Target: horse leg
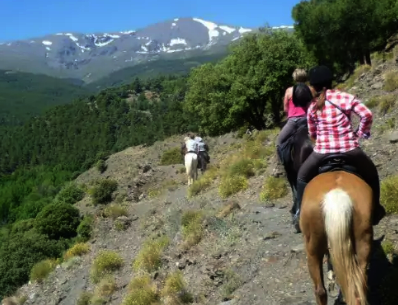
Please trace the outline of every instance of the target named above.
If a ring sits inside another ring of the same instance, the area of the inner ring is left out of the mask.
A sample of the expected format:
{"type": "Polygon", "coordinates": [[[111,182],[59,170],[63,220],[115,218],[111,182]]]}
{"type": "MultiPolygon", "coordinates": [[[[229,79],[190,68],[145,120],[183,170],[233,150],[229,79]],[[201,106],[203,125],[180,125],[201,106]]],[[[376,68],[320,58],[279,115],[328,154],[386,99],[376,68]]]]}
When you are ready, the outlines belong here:
{"type": "Polygon", "coordinates": [[[314,289],[315,293],[316,301],[318,305],[327,305],[327,294],[324,286],[323,273],[323,259],[324,255],[327,250],[326,235],[318,233],[310,233],[305,234],[305,240],[309,272],[314,284],[314,289]]]}
{"type": "MultiPolygon", "coordinates": [[[[367,270],[370,258],[372,246],[373,236],[373,228],[371,224],[369,219],[368,225],[358,229],[354,231],[355,241],[355,250],[357,258],[357,262],[363,276],[362,279],[363,291],[367,292],[367,270]]],[[[364,304],[358,297],[357,300],[358,305],[364,304]]]]}

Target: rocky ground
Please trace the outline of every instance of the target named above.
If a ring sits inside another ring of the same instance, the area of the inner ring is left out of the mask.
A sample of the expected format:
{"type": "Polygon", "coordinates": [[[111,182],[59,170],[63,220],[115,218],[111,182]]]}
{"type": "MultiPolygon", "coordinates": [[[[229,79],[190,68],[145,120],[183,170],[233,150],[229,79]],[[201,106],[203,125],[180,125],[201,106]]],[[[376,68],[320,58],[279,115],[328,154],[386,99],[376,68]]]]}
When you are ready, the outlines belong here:
{"type": "MultiPolygon", "coordinates": [[[[162,268],[150,275],[159,286],[166,274],[181,269],[188,291],[194,295],[194,304],[225,305],[294,305],[315,304],[312,283],[308,274],[302,236],[294,233],[290,220],[291,195],[269,202],[260,201],[259,194],[265,178],[275,171],[275,155],[269,159],[267,171],[250,179],[248,189],[226,199],[219,197],[216,181],[206,192],[188,199],[185,173],[180,172],[181,165],[159,166],[159,160],[164,150],[180,145],[181,138],[174,137],[165,142],[157,143],[153,146],[129,148],[110,157],[107,161],[108,168],[102,175],[94,168],[77,178],[77,183],[87,183],[98,178],[111,178],[117,180],[119,186],[114,198],[128,208],[128,216],[119,219],[127,224],[127,230],[117,230],[114,219],[101,217],[101,208],[93,207],[88,196],[77,204],[83,213],[96,215],[96,225],[93,238],[89,241],[90,253],[58,266],[42,284],[31,283],[21,288],[19,294],[27,297],[25,304],[56,305],[75,305],[83,291],[93,291],[95,287],[89,276],[91,264],[100,250],[109,249],[114,250],[121,255],[124,261],[123,267],[114,273],[117,287],[108,304],[121,304],[127,292],[129,283],[136,273],[131,266],[146,239],[155,235],[166,234],[172,241],[162,254],[162,268]],[[205,214],[204,231],[201,241],[190,248],[182,247],[181,216],[186,210],[200,210],[205,214]]],[[[385,115],[375,108],[377,115],[371,140],[362,142],[363,147],[377,165],[382,179],[397,172],[398,158],[396,157],[398,136],[394,132],[395,126],[385,124],[394,120],[398,112],[394,107],[395,103],[385,115]]],[[[370,282],[372,305],[398,304],[398,295],[391,281],[386,280],[386,273],[398,279],[398,275],[391,275],[391,270],[396,267],[394,261],[381,254],[380,243],[376,241],[375,253],[372,261],[370,282]]],[[[360,75],[353,88],[364,101],[369,101],[372,97],[396,93],[395,89],[388,94],[383,89],[385,72],[397,68],[394,63],[383,63],[360,75]]],[[[213,166],[237,150],[242,141],[229,134],[218,138],[209,139],[213,166]]],[[[383,237],[398,248],[398,216],[388,216],[376,228],[376,239],[383,237]]],[[[333,304],[336,300],[329,294],[329,304],[333,304]]]]}

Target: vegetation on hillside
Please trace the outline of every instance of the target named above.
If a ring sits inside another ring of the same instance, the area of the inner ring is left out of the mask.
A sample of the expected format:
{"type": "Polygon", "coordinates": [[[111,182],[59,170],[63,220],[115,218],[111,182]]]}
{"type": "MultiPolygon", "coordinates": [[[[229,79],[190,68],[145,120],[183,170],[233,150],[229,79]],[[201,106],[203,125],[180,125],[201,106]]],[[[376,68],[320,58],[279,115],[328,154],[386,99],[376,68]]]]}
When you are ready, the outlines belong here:
{"type": "MultiPolygon", "coordinates": [[[[53,259],[63,257],[67,249],[90,238],[93,219],[89,217],[81,218],[73,204],[84,196],[79,186],[66,183],[74,179],[80,173],[95,165],[102,171],[107,156],[130,146],[153,143],[171,135],[200,130],[203,134],[218,135],[252,125],[258,129],[272,128],[281,120],[283,92],[292,83],[291,74],[296,67],[310,68],[314,64],[327,63],[339,73],[351,71],[358,61],[369,63],[369,52],[380,48],[389,34],[396,29],[396,15],[390,0],[364,2],[358,1],[320,1],[300,2],[293,10],[297,33],[264,30],[248,35],[231,48],[231,54],[216,64],[206,64],[195,69],[187,76],[160,76],[143,80],[135,77],[123,86],[104,90],[98,94],[78,99],[68,104],[53,107],[41,116],[31,118],[21,126],[3,126],[0,130],[0,222],[0,297],[13,293],[17,287],[28,281],[30,276],[41,280],[53,266],[53,259]],[[376,30],[376,23],[380,23],[381,31],[376,30]],[[321,27],[326,29],[318,36],[321,27]],[[371,9],[375,15],[368,15],[371,9]]],[[[247,179],[265,167],[261,161],[269,155],[261,134],[245,147],[230,166],[222,165],[220,171],[211,170],[200,181],[196,182],[191,195],[199,193],[220,177],[219,194],[225,197],[247,187],[247,179]]],[[[122,265],[120,258],[102,254],[93,266],[92,275],[99,280],[122,265]],[[102,259],[109,263],[107,268],[102,268],[102,259]]],[[[160,263],[158,257],[167,243],[157,241],[146,245],[155,255],[148,263],[146,255],[139,256],[134,265],[137,269],[157,267],[160,263]]],[[[202,218],[194,216],[192,225],[185,225],[184,238],[192,244],[201,238],[202,218]]],[[[263,200],[285,195],[284,185],[278,180],[265,182],[263,200]]],[[[95,192],[94,203],[106,203],[117,186],[110,181],[107,193],[95,192]]],[[[73,96],[75,87],[71,84],[70,91],[55,90],[55,94],[73,96]]],[[[29,90],[26,82],[18,82],[15,90],[29,90]]],[[[29,105],[35,105],[34,93],[29,91],[29,105]]],[[[12,121],[2,123],[11,125],[21,121],[12,121]]],[[[34,111],[26,107],[27,116],[34,111]]],[[[7,101],[7,94],[2,94],[3,101],[7,101]]]]}
{"type": "Polygon", "coordinates": [[[28,120],[30,117],[39,115],[51,107],[69,103],[80,96],[84,96],[89,94],[90,90],[84,87],[75,80],[54,78],[44,75],[0,70],[0,105],[1,109],[0,114],[0,125],[18,125],[28,120]]]}

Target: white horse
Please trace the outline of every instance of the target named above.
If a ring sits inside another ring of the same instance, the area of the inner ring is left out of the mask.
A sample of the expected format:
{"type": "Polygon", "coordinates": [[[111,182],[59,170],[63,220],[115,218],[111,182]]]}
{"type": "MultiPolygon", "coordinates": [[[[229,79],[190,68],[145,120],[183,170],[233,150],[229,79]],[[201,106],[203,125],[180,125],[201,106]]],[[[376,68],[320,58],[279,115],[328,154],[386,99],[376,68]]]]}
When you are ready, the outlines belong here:
{"type": "MultiPolygon", "coordinates": [[[[198,176],[197,166],[198,164],[198,157],[196,153],[187,152],[184,157],[185,163],[186,173],[188,177],[188,186],[192,185],[195,180],[197,180],[198,176]]],[[[185,137],[184,141],[186,145],[188,140],[192,140],[188,137],[185,137]]]]}

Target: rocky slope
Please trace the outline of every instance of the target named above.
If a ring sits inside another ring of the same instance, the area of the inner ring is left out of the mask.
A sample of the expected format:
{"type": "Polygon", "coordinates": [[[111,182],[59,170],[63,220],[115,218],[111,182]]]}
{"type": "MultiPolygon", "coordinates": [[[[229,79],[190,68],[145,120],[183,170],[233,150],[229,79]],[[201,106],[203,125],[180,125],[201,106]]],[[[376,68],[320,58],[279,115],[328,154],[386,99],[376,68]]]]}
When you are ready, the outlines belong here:
{"type": "MultiPolygon", "coordinates": [[[[150,274],[156,289],[161,290],[168,274],[178,270],[182,272],[187,291],[193,295],[193,304],[254,305],[296,305],[315,304],[312,283],[308,274],[302,236],[293,233],[288,212],[291,202],[290,194],[278,199],[262,201],[259,196],[265,179],[271,175],[278,175],[273,154],[266,160],[267,168],[250,178],[248,188],[226,199],[221,198],[218,191],[219,179],[214,180],[208,188],[197,196],[188,199],[185,174],[180,171],[181,165],[160,166],[159,161],[164,151],[180,145],[181,137],[175,137],[151,147],[134,147],[111,156],[107,161],[107,170],[101,174],[94,168],[77,178],[77,183],[87,183],[98,178],[111,178],[118,181],[118,189],[113,200],[127,208],[128,215],[113,219],[104,217],[103,207],[93,207],[89,195],[77,204],[82,213],[96,215],[94,237],[89,241],[90,253],[58,266],[42,284],[30,283],[20,289],[19,296],[24,298],[25,304],[56,305],[88,304],[78,300],[85,291],[96,293],[97,285],[92,282],[89,272],[94,260],[102,250],[115,250],[123,259],[124,265],[113,273],[116,283],[116,287],[107,304],[121,304],[129,292],[129,282],[142,274],[131,267],[149,238],[165,235],[169,237],[171,243],[162,252],[160,269],[150,274]],[[182,215],[191,210],[200,211],[204,214],[203,230],[198,243],[187,247],[181,222],[182,215]],[[124,230],[119,230],[117,222],[126,225],[124,230]]],[[[376,118],[371,141],[363,141],[363,147],[376,163],[379,169],[381,180],[397,172],[398,160],[396,156],[398,137],[394,134],[395,127],[392,123],[398,112],[394,107],[397,96],[398,82],[392,87],[385,87],[390,81],[389,71],[398,71],[398,67],[392,62],[376,64],[373,69],[359,73],[353,89],[373,108],[376,118]],[[373,99],[393,95],[389,108],[373,99]]],[[[381,242],[377,241],[371,268],[371,304],[384,305],[397,304],[398,298],[394,282],[397,277],[395,260],[379,251],[381,242]]],[[[214,169],[224,160],[244,149],[247,142],[230,135],[206,140],[211,148],[212,165],[214,169]]],[[[376,228],[375,238],[384,237],[383,246],[387,240],[391,248],[398,247],[398,216],[388,216],[376,228]]],[[[262,146],[272,147],[275,133],[262,138],[262,146]]],[[[179,304],[170,302],[165,297],[161,300],[165,304],[179,304]]],[[[329,295],[329,302],[334,302],[333,293],[329,295]]],[[[147,303],[127,303],[123,304],[151,304],[147,303]]]]}
{"type": "Polygon", "coordinates": [[[153,24],[141,29],[118,32],[85,34],[81,33],[57,33],[21,41],[13,41],[0,43],[0,69],[10,69],[36,73],[45,73],[54,76],[80,78],[87,82],[91,82],[112,72],[138,63],[168,57],[190,56],[208,52],[225,52],[228,44],[241,38],[244,34],[256,30],[242,27],[220,24],[196,18],[175,18],[175,19],[153,24]]]}

